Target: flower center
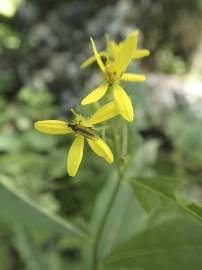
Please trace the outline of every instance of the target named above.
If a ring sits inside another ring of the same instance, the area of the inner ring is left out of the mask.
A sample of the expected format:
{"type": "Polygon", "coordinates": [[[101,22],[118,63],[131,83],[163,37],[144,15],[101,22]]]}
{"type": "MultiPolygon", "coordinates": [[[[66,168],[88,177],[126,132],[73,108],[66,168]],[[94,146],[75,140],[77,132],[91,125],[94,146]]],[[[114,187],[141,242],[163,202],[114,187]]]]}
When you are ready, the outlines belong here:
{"type": "Polygon", "coordinates": [[[108,65],[107,67],[106,65],[106,74],[105,72],[107,82],[110,84],[113,84],[119,81],[120,79],[120,77],[117,73],[112,67],[112,65],[108,65]]]}

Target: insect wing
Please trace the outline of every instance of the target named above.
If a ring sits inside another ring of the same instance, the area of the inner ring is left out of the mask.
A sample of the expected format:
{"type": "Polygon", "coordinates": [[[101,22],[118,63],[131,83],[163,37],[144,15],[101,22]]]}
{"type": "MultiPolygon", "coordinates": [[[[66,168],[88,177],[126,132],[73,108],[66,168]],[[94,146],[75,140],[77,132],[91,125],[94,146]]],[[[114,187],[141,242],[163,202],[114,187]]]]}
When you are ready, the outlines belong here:
{"type": "Polygon", "coordinates": [[[87,137],[87,138],[95,140],[99,138],[95,131],[94,129],[93,131],[93,129],[89,127],[85,127],[77,125],[77,132],[78,132],[85,137],[87,137]]]}

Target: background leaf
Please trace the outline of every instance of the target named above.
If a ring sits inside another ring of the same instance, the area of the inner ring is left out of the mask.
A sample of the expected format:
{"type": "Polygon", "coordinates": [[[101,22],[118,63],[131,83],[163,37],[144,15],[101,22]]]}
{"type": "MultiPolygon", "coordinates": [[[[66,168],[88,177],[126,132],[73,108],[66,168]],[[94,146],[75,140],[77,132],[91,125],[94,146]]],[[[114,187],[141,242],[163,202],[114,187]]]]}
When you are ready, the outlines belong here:
{"type": "Polygon", "coordinates": [[[166,205],[166,207],[172,206],[174,205],[177,207],[181,207],[184,212],[187,213],[196,219],[202,221],[202,208],[193,203],[192,204],[188,204],[181,202],[183,201],[178,200],[178,192],[180,192],[180,187],[179,182],[175,179],[174,179],[167,177],[157,176],[159,177],[144,179],[133,179],[130,181],[134,188],[134,192],[136,193],[136,187],[143,191],[138,193],[137,197],[142,205],[147,205],[147,207],[150,202],[151,203],[151,207],[159,207],[161,201],[161,205],[166,205]]]}
{"type": "MultiPolygon", "coordinates": [[[[172,216],[174,217],[163,219],[161,218],[159,223],[151,224],[141,232],[135,235],[130,239],[122,243],[116,248],[112,252],[106,259],[106,263],[107,267],[112,267],[109,269],[133,269],[156,270],[161,269],[168,270],[191,269],[200,270],[202,267],[202,257],[197,255],[202,251],[202,226],[196,223],[192,220],[186,217],[180,216],[172,216]]],[[[160,216],[164,216],[162,212],[160,216]]]]}
{"type": "Polygon", "coordinates": [[[16,231],[16,246],[22,257],[26,265],[27,269],[34,270],[38,270],[42,269],[44,270],[48,270],[52,269],[48,263],[45,259],[42,252],[39,249],[36,245],[35,241],[27,231],[21,227],[18,227],[16,231]]]}
{"type": "MultiPolygon", "coordinates": [[[[136,232],[141,231],[147,223],[147,216],[142,208],[134,196],[133,191],[129,183],[123,182],[117,195],[113,206],[111,209],[110,213],[100,240],[100,244],[98,250],[98,255],[100,260],[105,256],[110,253],[112,249],[122,241],[127,239],[136,232]]],[[[112,175],[104,188],[98,197],[96,202],[91,221],[90,228],[92,235],[95,236],[97,230],[106,208],[106,206],[116,185],[116,175],[112,175]]],[[[90,258],[91,254],[86,255],[86,247],[84,253],[88,261],[90,261],[89,256],[90,258]]]]}
{"type": "Polygon", "coordinates": [[[7,226],[12,227],[20,224],[33,231],[38,235],[38,232],[43,233],[43,236],[49,234],[62,234],[71,239],[85,239],[86,237],[84,233],[81,230],[71,223],[49,212],[42,208],[10,185],[7,184],[6,181],[1,181],[0,190],[0,203],[2,207],[0,209],[1,220],[0,223],[7,226]]]}

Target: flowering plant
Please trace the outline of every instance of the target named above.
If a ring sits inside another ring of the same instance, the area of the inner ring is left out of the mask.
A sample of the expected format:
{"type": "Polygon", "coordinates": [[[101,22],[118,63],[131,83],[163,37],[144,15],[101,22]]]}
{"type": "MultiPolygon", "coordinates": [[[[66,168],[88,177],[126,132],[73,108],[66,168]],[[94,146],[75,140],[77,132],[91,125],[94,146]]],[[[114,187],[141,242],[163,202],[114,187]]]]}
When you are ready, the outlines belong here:
{"type": "Polygon", "coordinates": [[[122,81],[137,82],[141,82],[145,81],[146,77],[140,74],[135,74],[126,72],[131,60],[144,57],[149,55],[149,51],[145,49],[141,50],[137,49],[138,31],[134,31],[124,40],[117,44],[107,36],[107,47],[105,51],[98,52],[92,37],[90,40],[94,55],[87,59],[80,67],[85,68],[96,61],[102,73],[103,81],[97,88],[93,90],[85,97],[81,100],[81,105],[85,106],[95,103],[98,105],[98,109],[89,117],[85,117],[71,108],[74,118],[69,121],[53,120],[40,120],[35,123],[35,127],[38,131],[49,134],[60,134],[64,135],[69,134],[74,136],[74,140],[70,148],[67,159],[67,171],[70,176],[75,176],[82,160],[84,148],[85,139],[93,152],[106,161],[111,164],[115,159],[118,175],[118,179],[115,188],[109,201],[97,232],[93,241],[92,266],[93,270],[99,269],[99,264],[98,251],[100,243],[100,239],[104,229],[112,206],[118,193],[124,177],[125,169],[125,165],[122,161],[127,152],[127,127],[125,123],[121,122],[122,126],[125,130],[122,144],[117,137],[116,130],[112,125],[111,129],[116,152],[114,155],[109,146],[101,137],[95,125],[100,124],[117,116],[121,116],[127,122],[132,122],[134,118],[134,113],[131,99],[121,85],[122,81]],[[105,105],[100,106],[98,102],[101,98],[105,100],[105,105]],[[120,148],[123,150],[120,156],[120,148]]]}

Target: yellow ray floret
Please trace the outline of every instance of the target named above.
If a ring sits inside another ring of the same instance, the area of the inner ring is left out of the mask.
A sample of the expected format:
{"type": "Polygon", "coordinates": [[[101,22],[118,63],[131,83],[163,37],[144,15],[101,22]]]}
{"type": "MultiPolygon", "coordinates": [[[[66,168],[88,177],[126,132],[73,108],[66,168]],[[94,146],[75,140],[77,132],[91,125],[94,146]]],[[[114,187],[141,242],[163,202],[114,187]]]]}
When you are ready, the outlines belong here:
{"type": "Polygon", "coordinates": [[[112,64],[114,71],[119,75],[123,73],[125,71],[132,59],[134,50],[136,46],[136,36],[137,35],[133,34],[129,36],[124,42],[116,56],[113,63],[112,64]]]}
{"type": "Polygon", "coordinates": [[[99,67],[102,72],[105,73],[105,67],[103,63],[102,59],[97,51],[96,47],[92,38],[90,38],[91,43],[94,54],[99,67]]]}
{"type": "Polygon", "coordinates": [[[35,127],[38,131],[43,132],[49,134],[68,134],[72,132],[71,127],[70,129],[65,121],[51,120],[45,120],[43,121],[39,121],[34,124],[35,127]]]}
{"type": "Polygon", "coordinates": [[[124,119],[130,122],[132,122],[134,117],[134,114],[131,100],[130,99],[127,94],[119,84],[117,84],[113,86],[113,93],[114,99],[116,103],[120,113],[124,119]]]}
{"type": "Polygon", "coordinates": [[[89,120],[89,123],[93,125],[96,124],[103,122],[114,117],[119,114],[119,111],[117,107],[115,102],[113,101],[114,102],[110,102],[103,106],[92,115],[89,120]]]}
{"type": "Polygon", "coordinates": [[[70,148],[67,159],[67,170],[70,176],[75,176],[77,172],[81,162],[83,156],[84,142],[84,137],[80,135],[79,135],[77,136],[76,136],[70,148]]]}
{"type": "Polygon", "coordinates": [[[150,55],[150,51],[146,49],[139,49],[141,50],[136,50],[133,54],[133,59],[138,59],[149,56],[150,55]]]}
{"type": "Polygon", "coordinates": [[[87,97],[82,100],[81,104],[84,105],[90,104],[95,102],[102,98],[105,94],[107,90],[108,86],[108,85],[109,84],[105,83],[103,84],[102,84],[91,92],[87,97]]]}
{"type": "Polygon", "coordinates": [[[113,161],[113,155],[108,145],[100,138],[97,140],[93,140],[87,139],[89,145],[94,152],[99,156],[105,159],[108,163],[112,163],[113,161]]]}
{"type": "Polygon", "coordinates": [[[77,172],[81,162],[83,156],[84,146],[84,140],[86,139],[91,149],[99,156],[105,159],[109,163],[113,163],[113,155],[109,147],[99,136],[93,126],[94,125],[110,119],[118,115],[119,113],[115,102],[110,102],[97,110],[90,118],[86,118],[79,114],[74,111],[72,112],[75,114],[75,118],[73,122],[68,123],[64,121],[56,120],[49,120],[39,121],[34,124],[35,127],[38,131],[49,134],[67,134],[72,133],[76,136],[70,148],[67,158],[67,171],[70,176],[75,176],[77,172]]]}
{"type": "MultiPolygon", "coordinates": [[[[96,60],[95,55],[92,55],[92,56],[85,60],[80,66],[82,69],[87,67],[94,63],[96,60]]],[[[100,51],[99,53],[100,57],[107,57],[107,52],[105,51],[100,51]]]]}
{"type": "Polygon", "coordinates": [[[146,76],[137,74],[125,73],[121,76],[120,80],[123,81],[139,82],[142,82],[146,80],[146,76]]]}

